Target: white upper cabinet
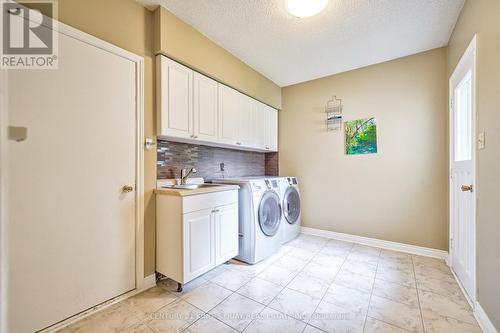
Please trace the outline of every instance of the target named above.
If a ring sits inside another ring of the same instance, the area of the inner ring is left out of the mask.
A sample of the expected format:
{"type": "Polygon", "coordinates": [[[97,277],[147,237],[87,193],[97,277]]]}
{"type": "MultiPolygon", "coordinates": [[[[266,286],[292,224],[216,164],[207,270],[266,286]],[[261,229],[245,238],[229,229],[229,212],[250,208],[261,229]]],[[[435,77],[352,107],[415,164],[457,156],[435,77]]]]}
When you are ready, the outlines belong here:
{"type": "Polygon", "coordinates": [[[255,130],[257,142],[257,149],[273,152],[278,151],[278,141],[277,143],[278,127],[277,110],[262,103],[256,101],[255,108],[255,126],[255,130]]]}
{"type": "Polygon", "coordinates": [[[278,111],[275,109],[267,106],[266,114],[267,112],[267,123],[268,121],[266,140],[265,144],[264,149],[270,151],[278,151],[278,111]]]}
{"type": "Polygon", "coordinates": [[[254,105],[258,102],[243,94],[240,94],[240,110],[239,135],[242,146],[247,147],[254,148],[258,148],[257,142],[257,138],[255,134],[256,121],[255,114],[255,109],[254,105]]]}
{"type": "Polygon", "coordinates": [[[238,91],[223,85],[219,84],[219,142],[224,144],[242,146],[242,139],[240,134],[241,120],[241,108],[242,102],[241,95],[238,91]]]}
{"type": "Polygon", "coordinates": [[[191,138],[193,134],[193,71],[186,67],[165,57],[161,56],[157,63],[160,66],[158,84],[158,93],[161,103],[158,116],[158,129],[160,134],[165,136],[183,138],[191,138]]]}
{"type": "Polygon", "coordinates": [[[162,55],[157,55],[157,73],[158,135],[168,140],[175,141],[249,150],[264,151],[277,151],[277,110],[208,77],[198,73],[162,55]]]}
{"type": "Polygon", "coordinates": [[[217,141],[218,137],[218,82],[198,73],[194,72],[194,77],[193,81],[194,85],[194,106],[193,110],[194,116],[193,118],[194,122],[193,129],[194,127],[193,139],[197,139],[207,141],[217,141]]]}

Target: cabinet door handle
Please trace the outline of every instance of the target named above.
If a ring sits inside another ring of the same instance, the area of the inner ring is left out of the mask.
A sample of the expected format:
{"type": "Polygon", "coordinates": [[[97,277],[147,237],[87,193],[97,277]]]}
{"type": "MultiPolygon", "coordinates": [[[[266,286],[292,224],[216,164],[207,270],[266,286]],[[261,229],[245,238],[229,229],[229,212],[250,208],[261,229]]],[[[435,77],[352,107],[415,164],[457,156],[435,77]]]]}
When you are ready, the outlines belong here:
{"type": "Polygon", "coordinates": [[[219,209],[215,209],[211,211],[213,212],[211,213],[216,213],[221,211],[219,209]]]}
{"type": "Polygon", "coordinates": [[[264,148],[267,150],[271,149],[267,146],[264,148]]]}

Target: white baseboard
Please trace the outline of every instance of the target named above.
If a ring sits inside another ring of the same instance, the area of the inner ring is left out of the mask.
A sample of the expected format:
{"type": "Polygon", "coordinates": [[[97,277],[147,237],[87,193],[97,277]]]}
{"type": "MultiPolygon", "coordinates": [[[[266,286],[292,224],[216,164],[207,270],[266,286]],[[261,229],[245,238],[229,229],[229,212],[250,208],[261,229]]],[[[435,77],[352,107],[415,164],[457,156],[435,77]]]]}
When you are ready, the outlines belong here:
{"type": "Polygon", "coordinates": [[[354,235],[306,227],[301,227],[301,233],[312,235],[338,240],[356,243],[369,246],[412,254],[437,258],[448,261],[448,252],[441,250],[423,247],[401,243],[377,239],[354,235]]]}
{"type": "Polygon", "coordinates": [[[496,329],[483,309],[479,303],[480,302],[476,302],[475,311],[475,315],[478,322],[480,326],[484,333],[498,333],[497,329],[496,329]]]}
{"type": "Polygon", "coordinates": [[[145,277],[144,280],[142,288],[142,290],[146,290],[155,286],[156,286],[156,278],[155,274],[151,274],[151,275],[145,277]]]}

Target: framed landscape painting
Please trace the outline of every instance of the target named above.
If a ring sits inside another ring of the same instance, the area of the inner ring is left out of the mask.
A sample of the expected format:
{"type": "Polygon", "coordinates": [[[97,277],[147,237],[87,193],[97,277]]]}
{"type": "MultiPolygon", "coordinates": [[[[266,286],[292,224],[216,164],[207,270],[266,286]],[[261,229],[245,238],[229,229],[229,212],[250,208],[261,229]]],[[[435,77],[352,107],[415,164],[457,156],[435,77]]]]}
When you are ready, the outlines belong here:
{"type": "Polygon", "coordinates": [[[376,120],[373,116],[372,118],[349,121],[345,121],[345,153],[348,155],[377,153],[377,135],[376,131],[377,129],[376,120]]]}

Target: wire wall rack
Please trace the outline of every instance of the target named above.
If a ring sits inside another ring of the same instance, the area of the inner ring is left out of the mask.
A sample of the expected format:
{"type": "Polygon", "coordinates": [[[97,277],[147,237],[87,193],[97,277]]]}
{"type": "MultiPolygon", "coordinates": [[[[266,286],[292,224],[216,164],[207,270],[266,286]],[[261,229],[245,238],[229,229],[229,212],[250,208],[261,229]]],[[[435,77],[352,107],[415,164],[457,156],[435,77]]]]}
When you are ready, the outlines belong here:
{"type": "Polygon", "coordinates": [[[341,128],[343,117],[343,108],[342,99],[338,99],[337,96],[333,96],[332,99],[327,102],[325,107],[326,119],[326,123],[327,131],[339,131],[341,128]]]}

